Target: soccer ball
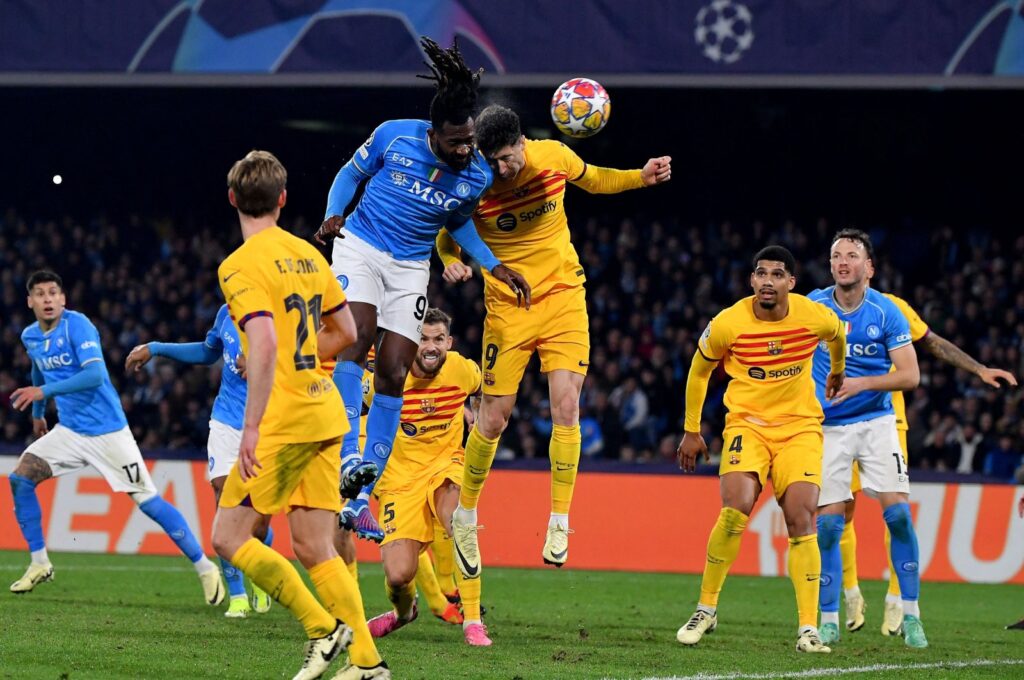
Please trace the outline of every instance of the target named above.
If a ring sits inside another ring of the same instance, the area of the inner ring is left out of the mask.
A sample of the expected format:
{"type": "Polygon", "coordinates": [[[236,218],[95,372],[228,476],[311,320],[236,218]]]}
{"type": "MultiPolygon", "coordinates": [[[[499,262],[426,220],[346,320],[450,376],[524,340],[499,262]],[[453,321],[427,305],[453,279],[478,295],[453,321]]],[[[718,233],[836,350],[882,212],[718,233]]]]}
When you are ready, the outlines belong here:
{"type": "Polygon", "coordinates": [[[553,94],[551,105],[551,117],[556,126],[563,134],[576,138],[583,138],[591,136],[602,130],[607,123],[611,108],[609,95],[601,85],[593,80],[585,78],[573,78],[560,85],[553,94]]]}

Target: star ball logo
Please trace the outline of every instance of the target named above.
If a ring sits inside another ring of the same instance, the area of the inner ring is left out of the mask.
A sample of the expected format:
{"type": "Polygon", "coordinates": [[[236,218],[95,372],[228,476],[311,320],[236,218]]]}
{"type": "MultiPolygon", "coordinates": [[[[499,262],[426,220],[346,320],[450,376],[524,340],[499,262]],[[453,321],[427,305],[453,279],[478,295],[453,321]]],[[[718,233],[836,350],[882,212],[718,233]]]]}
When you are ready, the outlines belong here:
{"type": "Polygon", "coordinates": [[[750,49],[754,40],[754,32],[752,26],[752,14],[746,6],[733,0],[714,0],[709,4],[702,7],[696,15],[695,39],[705,57],[719,64],[731,64],[737,62],[746,51],[750,49]]]}

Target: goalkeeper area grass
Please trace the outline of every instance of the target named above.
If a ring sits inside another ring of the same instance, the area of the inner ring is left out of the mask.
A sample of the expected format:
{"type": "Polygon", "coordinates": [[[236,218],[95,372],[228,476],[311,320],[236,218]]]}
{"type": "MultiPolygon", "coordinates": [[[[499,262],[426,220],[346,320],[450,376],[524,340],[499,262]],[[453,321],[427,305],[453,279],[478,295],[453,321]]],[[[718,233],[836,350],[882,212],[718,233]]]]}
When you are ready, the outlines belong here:
{"type": "MultiPolygon", "coordinates": [[[[1001,678],[1024,677],[1024,631],[1006,631],[1003,626],[1024,617],[1024,589],[1019,586],[925,583],[920,607],[931,647],[922,651],[906,648],[901,640],[880,635],[885,583],[869,580],[860,584],[868,602],[867,623],[859,633],[846,633],[831,655],[803,655],[795,652],[796,628],[795,602],[788,578],[729,577],[719,606],[719,629],[691,649],[678,644],[674,635],[695,608],[700,576],[538,569],[484,568],[483,594],[492,648],[470,648],[464,643],[461,628],[434,619],[421,599],[419,619],[377,643],[397,679],[444,679],[705,678],[709,679],[846,677],[857,678],[1001,678]]],[[[0,678],[71,680],[126,678],[290,678],[301,666],[304,637],[300,625],[276,602],[270,613],[242,619],[225,619],[226,602],[217,608],[205,605],[196,573],[182,558],[54,553],[55,580],[26,595],[0,594],[0,678]]],[[[368,617],[387,609],[380,564],[360,565],[360,583],[368,617]]],[[[28,563],[27,552],[0,552],[0,575],[5,586],[20,577],[28,563]]],[[[325,679],[342,667],[341,659],[333,664],[325,679]]]]}

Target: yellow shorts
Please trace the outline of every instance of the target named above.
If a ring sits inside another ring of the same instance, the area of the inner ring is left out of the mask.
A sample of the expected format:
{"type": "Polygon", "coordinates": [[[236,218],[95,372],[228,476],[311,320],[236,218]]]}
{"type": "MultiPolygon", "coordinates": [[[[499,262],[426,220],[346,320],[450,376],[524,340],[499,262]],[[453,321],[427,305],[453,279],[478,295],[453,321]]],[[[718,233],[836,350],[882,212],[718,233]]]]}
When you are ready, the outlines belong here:
{"type": "Polygon", "coordinates": [[[533,302],[530,311],[502,301],[489,300],[483,333],[483,393],[493,395],[516,395],[525,369],[534,351],[539,352],[542,372],[564,369],[586,375],[590,350],[589,325],[584,288],[579,286],[552,292],[533,302]]]}
{"type": "Polygon", "coordinates": [[[385,534],[382,545],[401,539],[410,539],[426,544],[433,543],[435,536],[435,525],[441,524],[435,502],[435,493],[448,479],[457,486],[462,484],[463,462],[453,460],[452,464],[428,478],[400,488],[382,490],[378,495],[379,509],[379,522],[385,534]]]}
{"type": "Polygon", "coordinates": [[[786,426],[772,427],[763,427],[738,419],[728,419],[723,434],[724,443],[719,473],[723,475],[732,472],[754,472],[763,487],[770,473],[776,499],[781,499],[789,485],[795,482],[810,482],[820,487],[823,450],[823,437],[820,425],[813,421],[801,422],[786,426]]]}
{"type": "Polygon", "coordinates": [[[339,494],[340,470],[340,437],[325,441],[287,444],[260,441],[257,445],[256,456],[262,467],[257,469],[257,476],[243,483],[237,465],[233,466],[226,479],[220,499],[220,507],[234,507],[247,504],[261,514],[273,515],[294,507],[319,508],[339,513],[341,507],[339,494]]]}
{"type": "MultiPolygon", "coordinates": [[[[861,482],[859,474],[859,465],[855,464],[852,469],[851,486],[851,493],[857,493],[862,490],[861,482]]],[[[905,468],[908,464],[907,430],[898,428],[897,430],[903,454],[905,468]]]]}

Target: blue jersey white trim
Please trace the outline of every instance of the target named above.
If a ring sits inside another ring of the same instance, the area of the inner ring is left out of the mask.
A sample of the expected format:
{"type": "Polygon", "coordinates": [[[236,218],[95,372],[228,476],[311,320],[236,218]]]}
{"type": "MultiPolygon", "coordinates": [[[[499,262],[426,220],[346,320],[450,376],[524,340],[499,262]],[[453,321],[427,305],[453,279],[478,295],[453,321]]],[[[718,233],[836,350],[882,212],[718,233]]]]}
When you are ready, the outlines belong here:
{"type": "MultiPolygon", "coordinates": [[[[855,310],[845,311],[835,302],[834,286],[812,292],[808,297],[834,311],[846,328],[847,344],[846,377],[881,375],[889,372],[892,365],[891,352],[912,342],[908,321],[893,302],[877,291],[868,288],[863,301],[855,310]]],[[[894,413],[890,391],[865,391],[835,406],[831,405],[824,395],[826,380],[830,370],[829,352],[826,343],[820,343],[814,355],[813,370],[817,397],[823,408],[825,417],[824,425],[842,425],[869,420],[894,413]]]]}
{"type": "Polygon", "coordinates": [[[346,218],[345,227],[367,243],[399,260],[429,260],[437,233],[451,221],[461,223],[470,218],[481,196],[491,185],[493,176],[483,156],[476,150],[467,169],[456,171],[436,156],[429,146],[427,134],[430,124],[422,120],[393,120],[381,124],[348,162],[362,177],[369,178],[363,194],[352,213],[346,218]]]}
{"type": "Polygon", "coordinates": [[[222,353],[223,363],[220,387],[215,399],[211,415],[212,419],[237,430],[242,429],[247,391],[247,383],[242,377],[236,360],[241,352],[240,339],[226,304],[219,309],[213,325],[207,333],[204,343],[209,349],[222,353]]]}
{"type": "Polygon", "coordinates": [[[99,362],[103,378],[97,387],[55,396],[60,424],[79,434],[92,436],[111,433],[127,427],[127,421],[118,396],[112,385],[103,357],[98,331],[86,316],[78,312],[65,310],[55,327],[44,333],[37,322],[25,328],[21,335],[21,340],[36,369],[42,374],[44,383],[53,383],[70,378],[81,372],[83,366],[99,362]]]}

